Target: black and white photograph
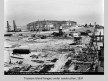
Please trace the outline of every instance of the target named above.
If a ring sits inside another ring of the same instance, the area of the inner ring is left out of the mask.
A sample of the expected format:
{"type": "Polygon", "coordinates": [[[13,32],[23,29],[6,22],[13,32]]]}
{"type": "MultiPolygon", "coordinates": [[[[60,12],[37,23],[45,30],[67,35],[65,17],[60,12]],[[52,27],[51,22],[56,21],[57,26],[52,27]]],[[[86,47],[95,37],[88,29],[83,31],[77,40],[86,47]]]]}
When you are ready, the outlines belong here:
{"type": "Polygon", "coordinates": [[[5,0],[4,3],[4,27],[3,29],[5,33],[4,34],[4,75],[104,75],[104,0],[5,0]]]}

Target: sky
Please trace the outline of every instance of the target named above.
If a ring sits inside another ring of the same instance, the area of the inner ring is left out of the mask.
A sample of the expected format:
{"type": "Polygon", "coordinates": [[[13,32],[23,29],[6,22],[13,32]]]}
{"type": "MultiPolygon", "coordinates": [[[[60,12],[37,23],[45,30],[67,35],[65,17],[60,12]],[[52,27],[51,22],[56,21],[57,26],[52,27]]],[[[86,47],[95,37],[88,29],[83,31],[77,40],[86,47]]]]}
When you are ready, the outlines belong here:
{"type": "Polygon", "coordinates": [[[104,25],[104,3],[103,1],[105,0],[5,0],[5,21],[3,22],[9,21],[9,22],[11,26],[14,19],[16,21],[16,25],[20,26],[24,26],[31,22],[39,20],[68,20],[75,21],[79,24],[86,24],[90,23],[94,24],[95,21],[97,24],[104,25]]]}

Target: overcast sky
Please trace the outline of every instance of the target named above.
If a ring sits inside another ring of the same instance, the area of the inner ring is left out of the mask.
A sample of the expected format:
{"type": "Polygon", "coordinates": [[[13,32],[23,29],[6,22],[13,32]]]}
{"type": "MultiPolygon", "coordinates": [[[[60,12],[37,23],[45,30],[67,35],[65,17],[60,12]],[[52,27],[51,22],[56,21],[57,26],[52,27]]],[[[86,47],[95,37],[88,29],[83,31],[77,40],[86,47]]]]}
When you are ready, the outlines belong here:
{"type": "Polygon", "coordinates": [[[5,0],[5,23],[8,20],[10,24],[11,25],[12,25],[12,21],[15,20],[17,25],[20,26],[24,26],[28,23],[31,22],[39,20],[37,19],[42,20],[44,19],[49,20],[70,20],[78,22],[78,24],[92,23],[92,25],[95,21],[96,22],[101,25],[104,25],[103,19],[104,17],[104,9],[103,0],[5,0]]]}

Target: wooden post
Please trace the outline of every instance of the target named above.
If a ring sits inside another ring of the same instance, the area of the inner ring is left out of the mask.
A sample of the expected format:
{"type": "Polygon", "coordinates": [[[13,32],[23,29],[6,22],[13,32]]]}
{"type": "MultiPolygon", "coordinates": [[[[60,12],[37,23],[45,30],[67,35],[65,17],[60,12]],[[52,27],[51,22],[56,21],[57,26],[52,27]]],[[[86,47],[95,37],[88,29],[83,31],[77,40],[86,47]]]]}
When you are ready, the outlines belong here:
{"type": "Polygon", "coordinates": [[[103,42],[102,40],[103,44],[103,48],[104,46],[104,35],[103,38],[103,42]]]}
{"type": "Polygon", "coordinates": [[[8,46],[9,58],[9,64],[11,64],[11,62],[10,51],[9,47],[8,46]]]}
{"type": "Polygon", "coordinates": [[[99,38],[100,36],[100,43],[101,41],[101,31],[100,34],[99,38]]]}
{"type": "Polygon", "coordinates": [[[97,45],[97,36],[96,38],[96,47],[97,45]]]}

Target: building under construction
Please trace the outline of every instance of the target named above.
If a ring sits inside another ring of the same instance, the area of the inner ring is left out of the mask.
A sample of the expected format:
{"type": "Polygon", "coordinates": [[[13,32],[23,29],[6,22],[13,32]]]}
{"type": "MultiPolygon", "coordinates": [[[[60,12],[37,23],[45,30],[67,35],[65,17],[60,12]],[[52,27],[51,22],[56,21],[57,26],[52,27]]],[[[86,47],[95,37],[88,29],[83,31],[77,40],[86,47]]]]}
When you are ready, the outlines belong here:
{"type": "Polygon", "coordinates": [[[48,20],[44,20],[42,21],[38,21],[32,22],[28,24],[27,25],[27,29],[30,31],[38,31],[39,30],[44,31],[55,30],[59,28],[61,25],[63,28],[67,27],[71,27],[77,25],[77,22],[73,21],[62,21],[48,20]]]}
{"type": "MultiPolygon", "coordinates": [[[[9,47],[4,49],[11,51],[11,53],[9,52],[9,61],[7,62],[5,62],[5,68],[9,70],[5,70],[5,74],[15,73],[18,74],[24,73],[24,74],[28,73],[33,74],[42,74],[40,73],[47,74],[78,74],[102,74],[103,76],[104,72],[104,33],[102,33],[99,30],[99,34],[96,34],[99,29],[98,28],[96,24],[91,27],[72,27],[78,23],[74,22],[74,25],[71,24],[69,27],[69,23],[66,30],[64,26],[68,24],[58,24],[57,20],[51,23],[57,23],[56,24],[59,26],[54,29],[58,28],[57,29],[57,31],[53,31],[49,33],[49,31],[36,33],[37,32],[21,32],[12,36],[6,38],[7,43],[9,41],[10,44],[14,42],[15,43],[10,46],[11,49],[9,50],[9,47]],[[70,26],[71,28],[71,30],[70,31],[70,26]],[[89,33],[88,31],[89,29],[89,33]]],[[[38,31],[33,29],[39,27],[39,31],[42,28],[49,26],[48,24],[52,22],[39,21],[28,25],[30,31],[38,31]],[[47,22],[47,26],[46,25],[47,22]]],[[[50,24],[50,25],[50,27],[54,27],[54,25],[50,24]]],[[[103,32],[103,28],[102,27],[102,32],[103,32]]]]}

